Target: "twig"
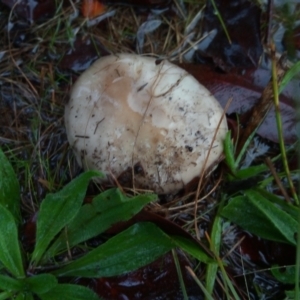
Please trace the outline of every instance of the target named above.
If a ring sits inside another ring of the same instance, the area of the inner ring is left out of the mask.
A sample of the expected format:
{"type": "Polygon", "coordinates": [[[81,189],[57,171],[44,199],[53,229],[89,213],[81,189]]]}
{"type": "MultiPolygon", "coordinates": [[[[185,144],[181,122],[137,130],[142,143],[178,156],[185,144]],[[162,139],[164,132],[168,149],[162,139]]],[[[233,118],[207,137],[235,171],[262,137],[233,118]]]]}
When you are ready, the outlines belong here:
{"type": "MultiPolygon", "coordinates": [[[[197,212],[198,204],[197,198],[198,200],[200,193],[200,188],[202,185],[205,173],[206,172],[202,171],[202,173],[199,180],[196,193],[194,204],[194,213],[195,225],[194,223],[195,228],[196,236],[198,240],[200,239],[200,235],[197,224],[197,220],[196,216],[197,212]]],[[[206,165],[213,146],[213,144],[215,140],[220,126],[230,105],[232,101],[232,98],[230,98],[227,102],[222,115],[216,128],[212,141],[208,150],[208,153],[204,162],[203,171],[204,169],[205,170],[206,165]]]]}
{"type": "Polygon", "coordinates": [[[291,202],[290,198],[280,180],[275,169],[271,160],[268,156],[265,160],[266,165],[268,166],[275,180],[277,185],[280,190],[286,201],[286,202],[291,203],[291,202]]]}

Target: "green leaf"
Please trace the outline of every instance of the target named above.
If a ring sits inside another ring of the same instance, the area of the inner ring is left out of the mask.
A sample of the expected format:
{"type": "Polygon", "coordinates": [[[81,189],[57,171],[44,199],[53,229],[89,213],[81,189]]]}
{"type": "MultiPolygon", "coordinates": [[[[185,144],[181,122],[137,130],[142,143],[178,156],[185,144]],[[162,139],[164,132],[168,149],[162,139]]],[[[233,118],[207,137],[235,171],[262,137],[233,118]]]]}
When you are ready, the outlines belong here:
{"type": "Polygon", "coordinates": [[[289,82],[299,73],[300,73],[300,61],[299,61],[293,65],[286,73],[280,85],[279,89],[279,93],[281,93],[289,82]]]}
{"type": "MultiPolygon", "coordinates": [[[[257,126],[251,133],[245,142],[237,157],[235,163],[237,169],[239,165],[246,152],[250,144],[254,137],[259,126],[257,126]]],[[[262,120],[261,121],[262,123],[262,120]]]]}
{"type": "Polygon", "coordinates": [[[43,300],[56,300],[60,299],[67,300],[99,300],[100,298],[90,289],[83,286],[71,284],[58,284],[57,286],[48,292],[44,294],[39,295],[39,297],[43,300]]]}
{"type": "Polygon", "coordinates": [[[300,213],[299,208],[293,205],[288,203],[274,194],[270,193],[267,191],[260,188],[255,189],[263,196],[270,201],[280,207],[280,209],[284,210],[286,212],[296,221],[298,221],[300,213]]]}
{"type": "Polygon", "coordinates": [[[234,155],[234,146],[231,137],[231,133],[229,130],[226,134],[225,140],[224,141],[224,145],[225,161],[230,170],[234,175],[236,171],[236,165],[234,155]]]}
{"type": "Polygon", "coordinates": [[[55,276],[51,274],[39,274],[24,279],[24,283],[26,287],[26,289],[36,294],[42,294],[47,292],[54,288],[58,284],[55,276]]]}
{"type": "Polygon", "coordinates": [[[200,246],[200,245],[193,241],[188,239],[181,236],[176,236],[172,235],[169,237],[173,240],[174,245],[178,247],[200,261],[206,263],[215,263],[215,261],[209,256],[204,251],[200,246]]]}
{"type": "Polygon", "coordinates": [[[295,290],[288,290],[290,291],[285,291],[286,297],[288,297],[284,299],[286,300],[294,300],[295,298],[295,290]]]}
{"type": "Polygon", "coordinates": [[[178,278],[182,293],[183,299],[184,300],[188,300],[188,295],[186,289],[185,283],[183,277],[182,270],[178,257],[177,253],[173,248],[172,250],[172,254],[176,269],[178,278]]]}
{"type": "Polygon", "coordinates": [[[237,179],[245,179],[250,178],[256,176],[261,173],[269,169],[268,168],[266,165],[262,164],[262,165],[253,166],[243,169],[237,171],[235,175],[237,179]]]}
{"type": "Polygon", "coordinates": [[[94,171],[89,171],[82,174],[73,180],[60,191],[54,194],[48,194],[41,204],[37,220],[36,241],[36,245],[33,253],[31,262],[38,263],[47,248],[56,235],[68,224],[69,224],[79,211],[83,201],[89,181],[92,177],[101,176],[101,173],[94,171]]]}
{"type": "Polygon", "coordinates": [[[23,286],[22,282],[21,282],[18,280],[8,276],[2,275],[0,273],[0,291],[18,291],[22,290],[23,286]]]}
{"type": "Polygon", "coordinates": [[[295,236],[298,230],[298,223],[289,215],[276,206],[274,205],[259,193],[254,190],[245,191],[245,194],[252,203],[259,211],[265,215],[269,222],[273,225],[275,229],[283,235],[289,243],[296,245],[296,241],[295,236]]]}
{"type": "Polygon", "coordinates": [[[15,219],[9,210],[4,207],[4,206],[0,204],[0,261],[10,273],[16,277],[24,277],[24,272],[21,254],[18,238],[18,234],[17,227],[15,219]]]}
{"type": "Polygon", "coordinates": [[[32,293],[24,292],[19,293],[16,297],[17,298],[12,298],[15,300],[34,300],[32,293]]]}
{"type": "Polygon", "coordinates": [[[12,292],[0,292],[0,300],[9,299],[9,300],[12,299],[17,299],[17,296],[16,298],[12,298],[14,297],[14,293],[12,292]]]}
{"type": "Polygon", "coordinates": [[[296,270],[295,266],[286,266],[284,267],[274,266],[270,269],[274,277],[279,281],[285,284],[295,284],[295,276],[296,270]]]}
{"type": "Polygon", "coordinates": [[[136,269],[150,263],[173,248],[174,245],[169,237],[158,228],[158,227],[151,223],[146,222],[144,223],[138,223],[112,238],[102,245],[77,260],[72,262],[68,265],[52,273],[55,275],[60,276],[77,276],[93,278],[94,277],[106,277],[118,275],[135,270],[136,269]]]}
{"type": "Polygon", "coordinates": [[[20,190],[18,181],[15,173],[11,165],[3,152],[0,147],[0,204],[2,205],[10,211],[13,216],[14,216],[15,220],[19,222],[20,218],[20,190]]]}
{"type": "Polygon", "coordinates": [[[221,215],[226,218],[252,233],[264,238],[275,241],[289,243],[295,245],[296,243],[294,235],[297,231],[297,223],[293,218],[269,201],[259,193],[253,190],[245,191],[245,196],[238,196],[232,199],[226,207],[222,210],[221,215]]]}
{"type": "Polygon", "coordinates": [[[148,194],[140,195],[130,198],[129,198],[122,194],[120,190],[115,188],[106,191],[94,198],[91,204],[85,204],[73,220],[67,227],[66,232],[62,232],[60,236],[50,248],[46,255],[48,257],[53,257],[61,251],[66,250],[67,242],[70,248],[71,247],[98,235],[103,232],[115,223],[128,220],[142,209],[147,204],[157,199],[157,196],[153,194],[148,194]]]}
{"type": "MultiPolygon", "coordinates": [[[[215,218],[213,224],[211,232],[211,243],[210,248],[216,256],[220,256],[220,251],[222,232],[222,227],[221,218],[219,214],[219,212],[221,209],[219,206],[218,212],[215,218]]],[[[214,264],[211,263],[207,265],[206,274],[206,288],[209,294],[212,295],[213,293],[214,288],[217,275],[218,268],[218,264],[214,262],[214,264]]],[[[221,201],[222,205],[225,202],[221,201]]]]}

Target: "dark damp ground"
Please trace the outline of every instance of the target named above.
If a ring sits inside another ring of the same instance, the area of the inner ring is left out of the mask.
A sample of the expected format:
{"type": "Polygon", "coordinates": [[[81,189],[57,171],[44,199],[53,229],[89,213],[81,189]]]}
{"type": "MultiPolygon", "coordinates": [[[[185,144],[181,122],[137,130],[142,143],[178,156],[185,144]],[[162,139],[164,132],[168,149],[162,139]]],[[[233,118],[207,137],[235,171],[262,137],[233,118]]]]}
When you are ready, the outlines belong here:
{"type": "MultiPolygon", "coordinates": [[[[221,1],[216,1],[232,41],[230,45],[210,2],[204,7],[204,1],[107,1],[102,15],[89,20],[82,16],[82,1],[40,1],[26,0],[15,6],[15,1],[1,0],[0,5],[0,94],[0,144],[13,165],[21,185],[24,225],[22,230],[24,246],[29,252],[34,242],[34,217],[41,201],[47,193],[56,191],[82,171],[77,164],[68,145],[63,120],[64,105],[67,101],[70,88],[80,73],[99,57],[112,53],[124,52],[152,54],[159,58],[166,58],[181,64],[201,82],[210,89],[224,107],[230,96],[234,98],[227,115],[229,126],[234,134],[238,135],[239,122],[245,122],[252,107],[258,104],[260,96],[270,77],[270,61],[264,52],[273,33],[278,51],[286,51],[290,60],[299,58],[299,2],[295,8],[270,6],[261,7],[245,0],[233,1],[226,5],[221,1]]],[[[226,271],[242,299],[284,299],[284,290],[293,288],[280,283],[269,273],[269,268],[276,264],[283,266],[295,263],[295,248],[284,244],[267,241],[252,235],[232,224],[224,222],[221,254],[227,264],[226,271]]],[[[180,288],[172,255],[168,254],[148,266],[119,277],[88,280],[79,278],[77,282],[91,287],[106,299],[182,299],[180,288]]],[[[197,181],[176,196],[163,195],[158,204],[148,208],[153,214],[150,219],[166,230],[177,230],[178,224],[193,236],[194,206],[187,206],[194,198],[197,181]],[[164,224],[154,213],[166,219],[164,224]]],[[[221,192],[233,193],[244,187],[248,188],[257,184],[256,179],[228,184],[219,183],[226,172],[226,167],[222,163],[204,182],[201,197],[206,195],[211,189],[215,191],[198,204],[200,238],[205,239],[204,231],[210,232],[221,192]]],[[[263,162],[267,156],[271,158],[279,153],[277,129],[274,122],[275,113],[271,110],[251,145],[243,162],[244,167],[263,162]]],[[[293,144],[296,139],[294,100],[299,91],[298,83],[291,83],[281,99],[281,110],[286,144],[293,144]]],[[[203,299],[202,291],[183,266],[183,275],[190,299],[203,299]]],[[[177,255],[182,266],[191,265],[200,280],[204,280],[206,265],[197,263],[178,250],[177,255]]],[[[225,294],[221,283],[222,274],[219,272],[213,299],[223,299],[225,294]]],[[[290,153],[290,166],[295,170],[297,162],[290,153]]],[[[88,195],[93,195],[99,191],[96,187],[90,186],[88,195]]],[[[103,236],[89,242],[94,246],[103,241],[103,236]]],[[[275,193],[279,192],[273,182],[269,187],[275,193]]],[[[279,162],[275,169],[281,172],[282,166],[279,162]]],[[[149,218],[142,214],[138,220],[149,218]]],[[[107,233],[104,239],[116,233],[107,233]]]]}

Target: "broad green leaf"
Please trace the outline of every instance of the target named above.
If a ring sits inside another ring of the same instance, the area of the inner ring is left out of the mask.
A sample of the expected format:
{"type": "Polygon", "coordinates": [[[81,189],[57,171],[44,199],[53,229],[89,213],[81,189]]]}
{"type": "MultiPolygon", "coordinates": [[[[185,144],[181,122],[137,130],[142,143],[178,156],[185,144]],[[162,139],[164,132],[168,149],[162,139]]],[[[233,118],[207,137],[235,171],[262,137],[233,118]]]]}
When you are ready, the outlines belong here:
{"type": "Polygon", "coordinates": [[[157,196],[153,194],[148,194],[140,195],[130,198],[129,198],[122,194],[120,190],[115,188],[106,191],[94,198],[91,204],[87,204],[81,207],[78,214],[68,226],[66,232],[62,232],[59,237],[49,249],[45,257],[53,257],[59,252],[66,249],[67,242],[69,247],[72,247],[80,243],[98,235],[103,232],[115,223],[128,220],[137,213],[147,204],[157,199],[157,196]]]}
{"type": "Polygon", "coordinates": [[[100,298],[90,289],[83,286],[71,284],[58,284],[57,286],[48,292],[40,295],[39,296],[41,300],[93,300],[99,300],[100,298]]]}
{"type": "Polygon", "coordinates": [[[150,263],[173,248],[174,246],[170,238],[152,223],[144,222],[146,223],[137,223],[121,233],[110,239],[105,243],[77,260],[72,262],[68,265],[52,273],[55,275],[60,276],[76,276],[93,278],[94,277],[108,277],[123,274],[132,271],[149,263],[150,263]]]}
{"type": "Polygon", "coordinates": [[[274,266],[270,269],[274,277],[279,281],[285,284],[295,284],[295,276],[296,270],[295,266],[286,266],[283,268],[282,268],[278,266],[274,266]]]}
{"type": "Polygon", "coordinates": [[[28,292],[23,292],[19,293],[15,298],[12,299],[17,300],[34,300],[33,295],[32,293],[28,292]]]}
{"type": "Polygon", "coordinates": [[[200,261],[206,263],[215,263],[213,259],[209,256],[204,251],[200,246],[200,245],[193,241],[188,239],[181,236],[177,236],[171,235],[170,237],[174,244],[174,245],[178,247],[200,261]]]}
{"type": "Polygon", "coordinates": [[[131,210],[135,210],[139,211],[141,209],[135,209],[134,201],[141,202],[140,206],[141,205],[144,205],[148,203],[157,199],[157,195],[153,194],[144,194],[129,198],[123,195],[119,189],[111,189],[102,193],[95,197],[93,201],[93,205],[96,211],[101,213],[102,212],[108,212],[113,209],[116,209],[116,206],[121,205],[125,203],[127,204],[126,210],[129,210],[129,215],[130,213],[132,217],[131,210]]]}
{"type": "Polygon", "coordinates": [[[13,299],[16,300],[14,299],[18,300],[17,297],[16,298],[13,292],[0,292],[0,300],[9,299],[9,300],[13,299]]]}
{"type": "Polygon", "coordinates": [[[296,221],[298,221],[299,217],[298,216],[300,215],[299,208],[293,205],[288,203],[274,194],[270,193],[267,191],[260,188],[255,189],[263,196],[270,201],[278,206],[280,206],[280,209],[284,210],[286,212],[296,221]]]}
{"type": "Polygon", "coordinates": [[[18,234],[17,227],[15,219],[9,210],[4,207],[4,206],[0,204],[0,261],[10,273],[16,277],[24,277],[24,272],[21,254],[18,238],[18,234]]]}
{"type": "Polygon", "coordinates": [[[264,238],[275,241],[296,244],[293,234],[297,232],[297,222],[285,212],[280,209],[257,192],[253,190],[249,190],[245,192],[245,196],[238,196],[232,199],[226,207],[222,210],[221,215],[226,218],[252,233],[264,238]]]}
{"type": "Polygon", "coordinates": [[[0,147],[0,204],[2,205],[10,211],[18,223],[20,219],[20,190],[18,181],[15,173],[11,165],[3,152],[0,147]]]}
{"type": "Polygon", "coordinates": [[[79,211],[83,201],[89,181],[93,177],[100,176],[101,173],[94,171],[87,171],[73,180],[60,191],[54,194],[48,194],[41,204],[37,220],[36,241],[36,245],[33,253],[31,262],[38,263],[47,248],[56,235],[68,224],[69,224],[79,211]]]}
{"type": "Polygon", "coordinates": [[[0,291],[18,291],[22,290],[23,286],[23,285],[21,281],[8,276],[2,275],[0,275],[0,291]]]}
{"type": "Polygon", "coordinates": [[[47,292],[54,288],[58,283],[56,277],[51,274],[39,274],[34,276],[30,277],[24,279],[24,283],[26,287],[26,289],[36,294],[42,294],[47,292]]]}
{"type": "Polygon", "coordinates": [[[296,244],[295,236],[298,231],[298,223],[289,215],[276,206],[274,205],[259,193],[254,190],[245,191],[245,194],[252,203],[260,212],[264,214],[269,221],[286,239],[288,241],[292,244],[296,244]]]}

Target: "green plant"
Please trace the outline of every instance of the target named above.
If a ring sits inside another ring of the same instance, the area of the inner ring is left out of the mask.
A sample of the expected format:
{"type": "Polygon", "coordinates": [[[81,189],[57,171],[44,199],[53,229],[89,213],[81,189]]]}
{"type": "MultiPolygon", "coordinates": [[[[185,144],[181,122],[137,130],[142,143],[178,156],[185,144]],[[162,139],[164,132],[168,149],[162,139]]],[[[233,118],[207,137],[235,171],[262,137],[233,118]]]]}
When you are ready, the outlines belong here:
{"type": "Polygon", "coordinates": [[[0,173],[0,299],[33,299],[34,294],[43,300],[56,299],[98,299],[97,295],[89,289],[83,286],[65,283],[67,279],[73,276],[94,278],[114,276],[128,272],[150,263],[173,248],[180,247],[191,255],[202,261],[213,262],[195,242],[182,237],[167,235],[154,224],[147,222],[138,223],[125,230],[94,249],[89,249],[82,244],[88,240],[100,234],[117,222],[128,220],[150,202],[157,199],[157,195],[151,194],[138,195],[132,198],[127,197],[118,189],[110,189],[96,196],[91,203],[83,204],[86,191],[90,178],[99,177],[103,175],[96,171],[89,171],[82,174],[69,183],[59,192],[48,194],[41,204],[36,223],[36,240],[34,249],[32,253],[24,253],[18,235],[18,227],[20,223],[20,198],[18,182],[12,167],[0,148],[0,163],[2,167],[0,173]],[[80,243],[85,252],[77,259],[72,259],[66,252],[80,243]],[[70,261],[67,263],[56,260],[58,253],[70,261]]]}
{"type": "MultiPolygon", "coordinates": [[[[262,174],[267,174],[268,169],[265,164],[249,167],[244,169],[240,169],[240,162],[250,142],[254,135],[250,136],[237,158],[235,158],[235,148],[230,135],[229,131],[224,144],[226,158],[225,159],[226,163],[229,168],[229,173],[226,179],[231,183],[237,182],[241,183],[244,180],[252,180],[255,182],[252,186],[249,181],[248,187],[244,188],[240,188],[232,194],[226,192],[226,187],[223,194],[224,198],[219,211],[220,216],[238,225],[249,232],[265,239],[297,246],[297,236],[299,233],[299,222],[300,210],[297,204],[297,199],[294,199],[295,204],[288,202],[276,195],[265,190],[265,186],[273,180],[273,176],[262,176],[262,174]]],[[[272,275],[280,282],[284,284],[295,284],[295,291],[286,291],[287,299],[297,299],[297,288],[299,281],[297,275],[297,262],[295,265],[287,266],[283,269],[276,265],[270,268],[272,275]]],[[[279,155],[271,160],[275,161],[280,158],[286,161],[283,165],[287,168],[287,155],[279,155]]],[[[278,177],[286,177],[288,172],[284,172],[278,177]]],[[[216,271],[212,266],[208,269],[216,271]]],[[[297,174],[299,171],[297,170],[293,173],[297,174]]],[[[220,242],[220,238],[216,241],[220,242]]],[[[283,139],[281,134],[281,141],[283,139]]]]}
{"type": "MultiPolygon", "coordinates": [[[[295,237],[298,230],[298,220],[300,213],[298,206],[298,198],[291,177],[291,173],[288,166],[288,162],[287,153],[285,148],[280,114],[279,105],[279,95],[290,81],[300,72],[300,66],[299,62],[294,64],[286,73],[280,85],[278,85],[275,65],[275,59],[273,57],[272,71],[274,102],[281,155],[272,159],[273,162],[282,157],[282,162],[284,170],[283,176],[287,178],[294,201],[296,205],[285,202],[279,197],[265,191],[263,188],[270,180],[270,176],[262,181],[263,176],[258,176],[269,169],[265,164],[255,165],[244,169],[240,169],[240,164],[242,159],[245,154],[250,143],[254,136],[256,131],[253,132],[244,145],[238,156],[235,159],[235,147],[231,138],[230,132],[228,132],[224,143],[225,161],[229,169],[228,181],[237,181],[252,178],[259,178],[260,180],[256,180],[253,187],[246,189],[240,189],[240,192],[234,198],[229,195],[230,201],[221,212],[222,216],[239,225],[245,229],[261,237],[268,239],[297,245],[295,237]]],[[[298,174],[298,170],[294,173],[298,174]]]]}
{"type": "Polygon", "coordinates": [[[229,132],[226,137],[224,145],[226,157],[225,160],[230,170],[228,180],[233,181],[250,180],[254,178],[259,180],[254,180],[255,184],[244,189],[240,188],[234,196],[228,194],[229,203],[221,210],[221,215],[250,232],[264,238],[275,241],[288,243],[296,245],[295,235],[298,229],[298,223],[297,221],[299,210],[296,206],[285,202],[279,197],[273,194],[268,192],[263,189],[265,181],[269,181],[269,178],[263,179],[259,175],[268,170],[267,166],[263,164],[243,169],[239,168],[240,161],[244,154],[252,136],[248,140],[245,146],[237,158],[235,160],[234,146],[229,132]]]}

